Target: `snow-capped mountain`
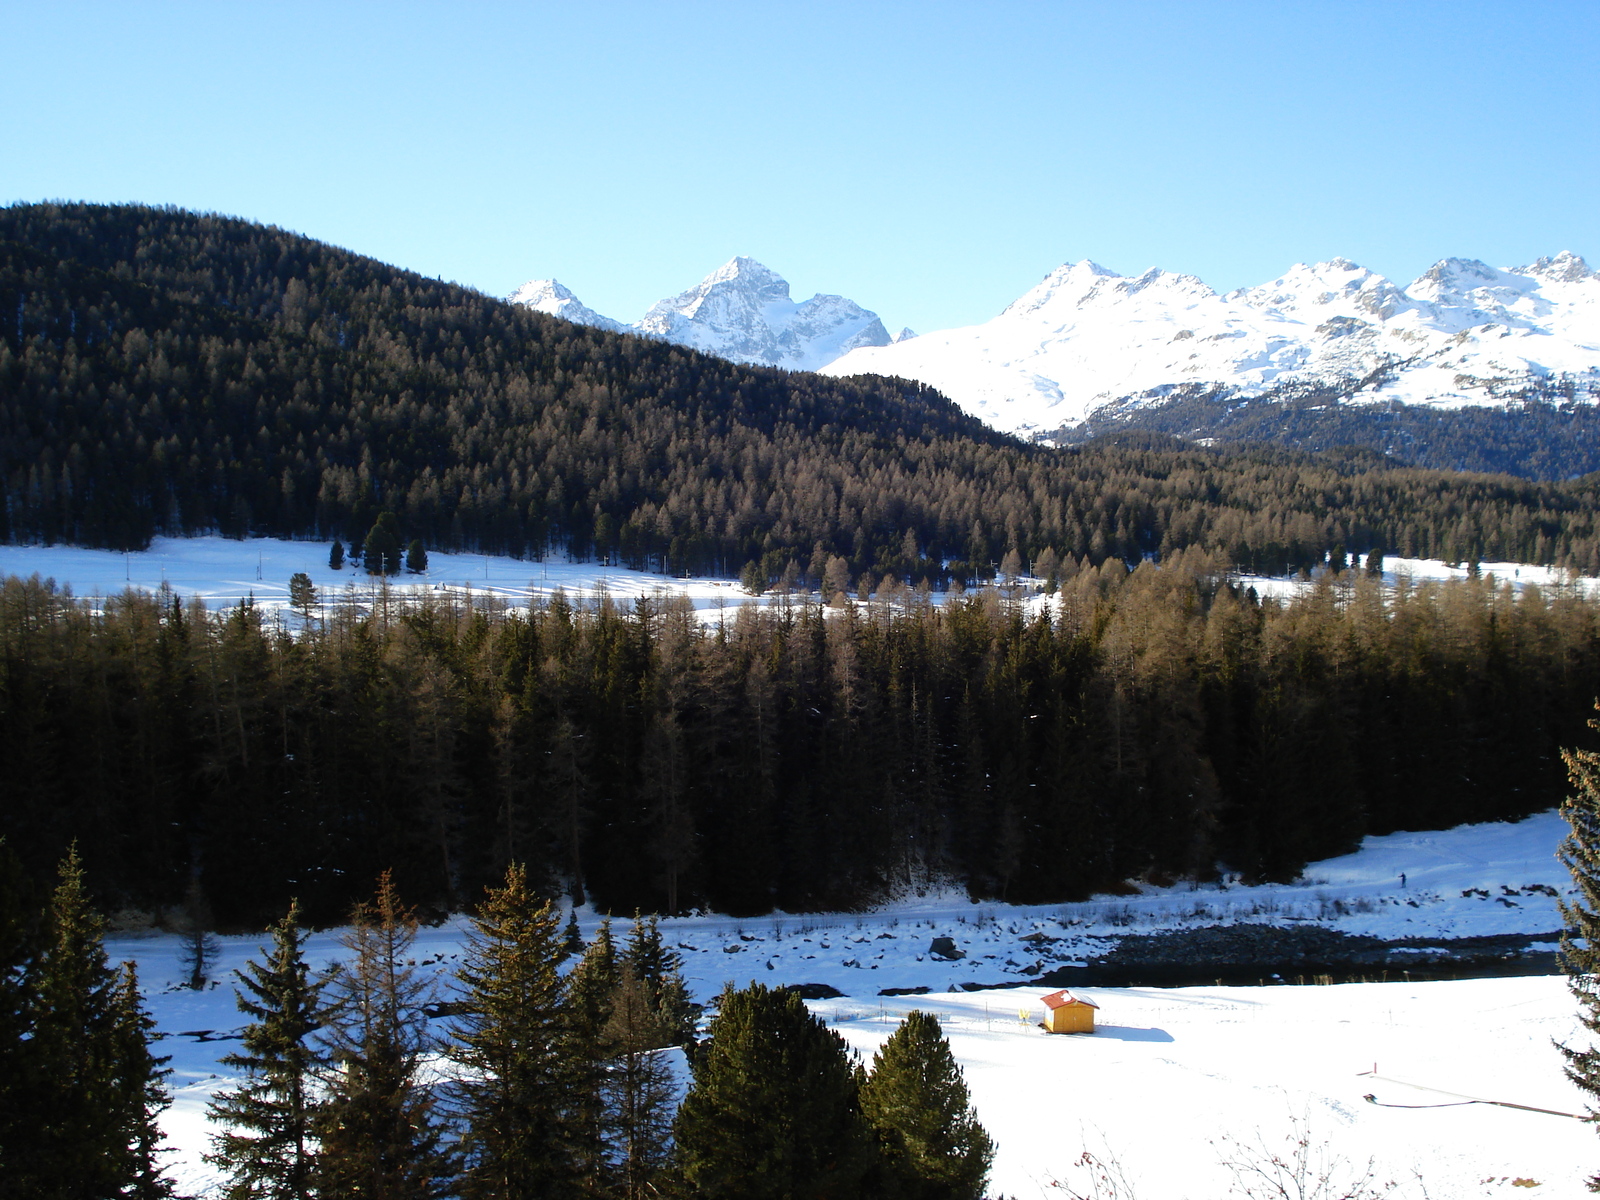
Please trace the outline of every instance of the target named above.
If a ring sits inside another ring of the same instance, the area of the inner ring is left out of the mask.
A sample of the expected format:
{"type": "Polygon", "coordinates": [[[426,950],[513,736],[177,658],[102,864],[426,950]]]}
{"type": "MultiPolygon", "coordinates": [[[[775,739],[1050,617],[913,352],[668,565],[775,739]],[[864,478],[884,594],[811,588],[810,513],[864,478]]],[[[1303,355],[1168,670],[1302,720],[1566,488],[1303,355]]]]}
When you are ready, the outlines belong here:
{"type": "Polygon", "coordinates": [[[521,286],[507,298],[510,303],[523,305],[538,311],[574,322],[617,332],[625,331],[628,327],[583,305],[572,292],[555,280],[533,280],[521,286]]]}
{"type": "Polygon", "coordinates": [[[1153,269],[1133,278],[1119,275],[1088,261],[1061,266],[990,322],[856,350],[823,368],[828,375],[872,373],[922,379],[995,427],[1019,432],[1070,429],[1097,412],[1159,403],[1189,384],[1249,397],[1288,385],[1334,386],[1350,403],[1390,402],[1451,408],[1498,403],[1530,392],[1600,398],[1600,276],[1575,255],[1566,253],[1503,271],[1473,260],[1445,259],[1405,288],[1343,259],[1294,267],[1271,283],[1220,295],[1197,278],[1153,269]]]}
{"type": "Polygon", "coordinates": [[[786,280],[750,257],[735,257],[688,291],[656,303],[640,321],[629,326],[589,310],[567,289],[552,280],[536,280],[522,286],[507,299],[543,312],[602,328],[646,334],[741,362],[764,364],[794,370],[817,370],[853,349],[890,345],[891,338],[877,315],[840,296],[819,294],[799,304],[792,300],[786,280]]]}

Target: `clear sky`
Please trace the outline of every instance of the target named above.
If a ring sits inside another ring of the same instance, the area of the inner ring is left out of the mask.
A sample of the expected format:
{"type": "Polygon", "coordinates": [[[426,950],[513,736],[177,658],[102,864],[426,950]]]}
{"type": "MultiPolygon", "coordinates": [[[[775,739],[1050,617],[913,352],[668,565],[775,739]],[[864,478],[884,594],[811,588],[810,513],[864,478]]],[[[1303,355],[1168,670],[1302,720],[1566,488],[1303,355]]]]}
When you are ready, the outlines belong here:
{"type": "Polygon", "coordinates": [[[757,258],[789,279],[797,299],[835,291],[921,332],[988,319],[1059,263],[1088,257],[1124,274],[1154,266],[1195,274],[1220,290],[1268,281],[1294,262],[1344,256],[1405,283],[1442,256],[1473,257],[1506,267],[1566,249],[1600,260],[1600,0],[1107,0],[1091,3],[917,2],[387,3],[89,3],[0,0],[0,202],[57,198],[168,203],[271,222],[413,269],[502,295],[530,277],[557,277],[594,309],[626,321],[740,253],[757,258]]]}

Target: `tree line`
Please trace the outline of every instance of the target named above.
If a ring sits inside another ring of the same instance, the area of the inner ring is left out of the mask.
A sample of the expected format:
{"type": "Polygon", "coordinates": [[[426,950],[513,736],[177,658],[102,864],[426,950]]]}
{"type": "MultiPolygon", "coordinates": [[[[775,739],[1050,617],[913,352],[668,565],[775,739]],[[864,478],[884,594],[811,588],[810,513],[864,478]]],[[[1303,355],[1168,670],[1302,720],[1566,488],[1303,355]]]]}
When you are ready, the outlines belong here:
{"type": "Polygon", "coordinates": [[[890,573],[939,586],[988,578],[1008,550],[1032,560],[1047,549],[1100,563],[1201,547],[1268,574],[1314,566],[1333,551],[1554,563],[1600,572],[1596,479],[1549,482],[1422,470],[1366,450],[1308,454],[1262,446],[1208,449],[1153,434],[1121,433],[1067,450],[1026,444],[988,429],[923,384],[869,377],[839,380],[730,363],[661,342],[573,325],[266,226],[168,209],[44,204],[0,210],[0,538],[138,548],[156,534],[267,534],[361,543],[385,511],[401,544],[536,557],[556,551],[661,570],[738,577],[750,564],[771,582],[820,558],[842,558],[853,577],[890,573]]]}
{"type": "MultiPolygon", "coordinates": [[[[703,1041],[697,1036],[699,1016],[654,920],[635,919],[625,947],[617,945],[608,919],[587,948],[514,865],[476,908],[458,968],[445,980],[415,960],[417,921],[385,871],[341,938],[345,957],[325,973],[311,971],[297,905],[271,927],[272,946],[235,973],[238,1007],[247,1019],[238,1050],[220,1060],[235,1076],[210,1102],[212,1164],[225,1196],[276,1200],[573,1198],[868,1196],[902,1200],[978,1200],[994,1148],[971,1108],[962,1074],[935,1018],[914,1011],[863,1070],[837,1034],[809,1014],[793,990],[727,987],[703,1041]],[[686,1049],[693,1079],[681,1088],[665,1050],[686,1049]]],[[[110,971],[76,856],[68,855],[47,916],[29,923],[14,859],[0,861],[0,1150],[6,1193],[50,1200],[173,1197],[158,1120],[171,1101],[131,964],[110,971]]]]}
{"type": "Polygon", "coordinates": [[[180,903],[197,878],[224,926],[260,927],[297,895],[309,920],[336,923],[359,897],[352,883],[386,870],[428,912],[458,911],[512,862],[525,863],[541,889],[619,912],[838,910],[938,882],[1009,902],[1061,902],[1124,883],[1236,872],[1249,879],[1292,879],[1306,862],[1352,849],[1364,834],[1517,817],[1558,804],[1564,785],[1558,747],[1582,741],[1582,714],[1600,687],[1600,607],[1575,586],[1513,588],[1485,577],[1387,588],[1363,569],[1324,570],[1294,599],[1259,598],[1207,555],[1182,552],[1157,565],[1061,559],[1050,607],[1031,616],[1007,585],[942,598],[889,577],[852,598],[780,591],[705,619],[681,597],[546,596],[525,609],[455,593],[404,594],[380,579],[300,612],[269,616],[248,603],[214,613],[165,591],[82,601],[39,579],[0,585],[0,750],[9,778],[0,831],[27,864],[55,862],[74,837],[108,904],[157,910],[180,903]]]}

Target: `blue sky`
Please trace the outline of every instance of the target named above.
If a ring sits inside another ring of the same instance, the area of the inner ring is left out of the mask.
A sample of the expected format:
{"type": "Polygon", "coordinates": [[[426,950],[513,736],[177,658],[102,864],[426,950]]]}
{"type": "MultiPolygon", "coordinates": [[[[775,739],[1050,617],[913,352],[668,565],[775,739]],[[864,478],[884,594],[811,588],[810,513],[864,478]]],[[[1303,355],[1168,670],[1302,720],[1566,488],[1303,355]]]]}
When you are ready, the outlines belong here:
{"type": "Polygon", "coordinates": [[[836,291],[920,331],[986,320],[1059,263],[1087,257],[1126,274],[1154,266],[1196,274],[1220,290],[1270,280],[1292,263],[1342,255],[1404,282],[1447,255],[1512,265],[1567,248],[1600,260],[1600,3],[1304,0],[1065,3],[546,3],[94,4],[0,0],[7,46],[0,91],[0,202],[52,198],[169,203],[268,221],[422,272],[503,294],[530,277],[557,277],[595,309],[628,321],[738,253],[756,257],[791,280],[796,298],[836,291]]]}

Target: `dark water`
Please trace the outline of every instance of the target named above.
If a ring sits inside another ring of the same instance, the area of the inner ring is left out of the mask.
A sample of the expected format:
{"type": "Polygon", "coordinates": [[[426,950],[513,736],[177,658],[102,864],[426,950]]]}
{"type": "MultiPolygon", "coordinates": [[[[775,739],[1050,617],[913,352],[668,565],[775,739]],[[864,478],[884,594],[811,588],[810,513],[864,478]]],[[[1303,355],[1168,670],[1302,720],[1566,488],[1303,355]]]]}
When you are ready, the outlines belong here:
{"type": "Polygon", "coordinates": [[[1094,987],[1275,986],[1301,984],[1365,982],[1399,982],[1468,979],[1558,974],[1561,970],[1554,951],[1500,957],[1401,962],[1397,960],[1385,965],[1357,962],[1213,964],[1201,966],[1187,964],[1093,965],[1081,968],[1065,967],[1026,980],[994,985],[999,987],[1044,985],[1055,988],[1094,987]]]}
{"type": "Polygon", "coordinates": [[[1514,935],[1443,940],[1410,939],[1391,943],[1314,928],[1289,929],[1261,926],[1208,927],[1125,938],[1107,947],[1107,952],[1084,966],[1064,966],[1029,977],[1009,977],[990,983],[968,983],[965,989],[1014,988],[1246,986],[1314,985],[1327,983],[1428,981],[1560,974],[1556,934],[1514,935]]]}

